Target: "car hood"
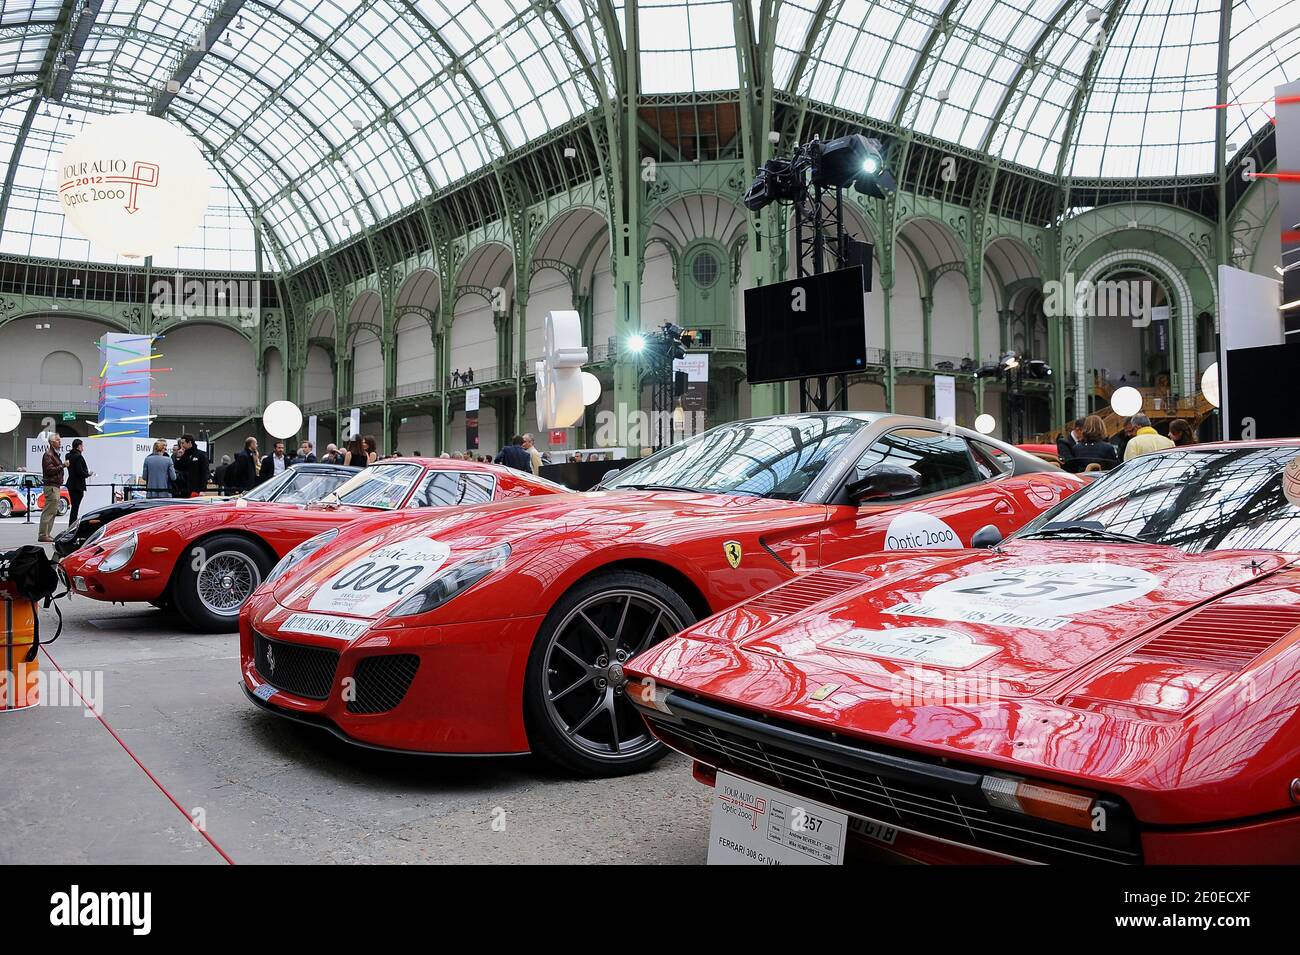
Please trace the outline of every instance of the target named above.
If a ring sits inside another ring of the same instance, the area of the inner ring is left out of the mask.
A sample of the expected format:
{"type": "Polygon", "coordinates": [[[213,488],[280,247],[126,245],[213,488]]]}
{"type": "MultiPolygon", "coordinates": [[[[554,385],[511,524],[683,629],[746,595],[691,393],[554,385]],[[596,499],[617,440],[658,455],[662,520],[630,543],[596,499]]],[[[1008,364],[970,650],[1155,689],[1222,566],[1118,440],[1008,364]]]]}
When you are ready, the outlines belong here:
{"type": "MultiPolygon", "coordinates": [[[[389,513],[361,520],[344,529],[335,541],[310,556],[275,583],[276,601],[293,609],[309,609],[318,588],[384,549],[415,541],[441,568],[469,553],[486,551],[501,544],[511,544],[515,564],[544,551],[552,555],[584,533],[611,545],[644,545],[668,549],[680,540],[710,533],[742,534],[749,528],[771,528],[821,518],[825,506],[759,498],[682,492],[638,491],[594,491],[531,497],[465,507],[451,507],[389,513]]],[[[372,617],[382,616],[382,611],[360,614],[372,617]]]]}
{"type": "MultiPolygon", "coordinates": [[[[1293,676],[1300,660],[1300,576],[1288,555],[1243,551],[1188,555],[1170,548],[1025,542],[1012,542],[1000,550],[854,559],[794,580],[701,623],[634,659],[629,672],[737,705],[832,730],[953,757],[1017,764],[1075,780],[1081,773],[1103,782],[1214,791],[1235,759],[1194,759],[1190,750],[1229,745],[1225,732],[1243,732],[1238,685],[1247,680],[1252,699],[1293,676]],[[1200,737],[1192,726],[1211,725],[1200,737]]],[[[1206,797],[1205,818],[1213,818],[1213,798],[1206,797]]],[[[1285,804],[1285,783],[1273,794],[1285,804]]]]}

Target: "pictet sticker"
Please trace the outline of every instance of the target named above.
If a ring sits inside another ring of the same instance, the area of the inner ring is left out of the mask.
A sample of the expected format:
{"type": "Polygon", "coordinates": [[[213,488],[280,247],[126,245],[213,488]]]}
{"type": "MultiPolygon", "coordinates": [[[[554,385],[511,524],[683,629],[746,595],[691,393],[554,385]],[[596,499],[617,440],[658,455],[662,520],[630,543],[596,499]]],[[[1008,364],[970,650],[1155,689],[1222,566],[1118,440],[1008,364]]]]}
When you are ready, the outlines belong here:
{"type": "Polygon", "coordinates": [[[1285,467],[1282,478],[1282,487],[1285,498],[1292,506],[1300,507],[1300,455],[1290,461],[1285,467]]]}
{"type": "Polygon", "coordinates": [[[1161,583],[1156,576],[1142,569],[1113,563],[1091,562],[1016,567],[959,577],[936,586],[913,601],[907,601],[887,609],[886,613],[1018,628],[1056,630],[1070,623],[1072,617],[1142,598],[1161,583]]]}
{"type": "Polygon", "coordinates": [[[983,661],[997,652],[997,647],[976,642],[965,634],[947,629],[920,626],[878,630],[855,629],[822,643],[823,648],[842,650],[874,657],[952,669],[965,669],[983,661]]]}
{"type": "Polygon", "coordinates": [[[885,535],[885,549],[891,550],[900,549],[960,548],[964,546],[957,532],[942,520],[929,514],[918,512],[908,512],[895,517],[890,523],[885,535]]]}
{"type": "Polygon", "coordinates": [[[448,544],[428,538],[417,537],[386,545],[352,562],[341,571],[319,586],[309,601],[309,610],[371,617],[377,616],[400,600],[413,594],[430,581],[445,564],[450,552],[448,544]]]}

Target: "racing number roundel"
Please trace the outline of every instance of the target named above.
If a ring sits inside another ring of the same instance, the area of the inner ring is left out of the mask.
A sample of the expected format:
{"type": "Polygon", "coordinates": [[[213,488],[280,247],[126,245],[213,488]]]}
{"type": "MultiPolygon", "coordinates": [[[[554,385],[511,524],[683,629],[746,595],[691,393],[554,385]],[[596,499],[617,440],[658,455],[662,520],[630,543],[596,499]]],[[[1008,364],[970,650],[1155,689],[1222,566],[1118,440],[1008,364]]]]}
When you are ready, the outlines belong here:
{"type": "Polygon", "coordinates": [[[400,600],[413,594],[431,580],[449,558],[448,544],[428,538],[418,537],[385,545],[351,562],[339,572],[319,586],[309,601],[309,610],[375,617],[400,600]]]}
{"type": "Polygon", "coordinates": [[[1020,566],[956,577],[918,595],[915,599],[888,609],[888,613],[1003,626],[1052,630],[1065,626],[1075,615],[1092,612],[1144,597],[1159,585],[1158,577],[1143,569],[1101,561],[1020,566]]]}

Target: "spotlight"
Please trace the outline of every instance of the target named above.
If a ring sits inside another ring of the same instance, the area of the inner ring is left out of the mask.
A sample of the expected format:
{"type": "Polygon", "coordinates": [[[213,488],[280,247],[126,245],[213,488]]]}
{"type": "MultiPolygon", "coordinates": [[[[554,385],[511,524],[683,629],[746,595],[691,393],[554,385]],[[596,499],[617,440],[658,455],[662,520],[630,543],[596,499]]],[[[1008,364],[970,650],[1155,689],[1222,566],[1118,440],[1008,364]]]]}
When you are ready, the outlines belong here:
{"type": "Polygon", "coordinates": [[[646,339],[644,335],[638,333],[628,337],[627,344],[628,350],[635,354],[638,354],[644,351],[646,344],[646,339]]]}

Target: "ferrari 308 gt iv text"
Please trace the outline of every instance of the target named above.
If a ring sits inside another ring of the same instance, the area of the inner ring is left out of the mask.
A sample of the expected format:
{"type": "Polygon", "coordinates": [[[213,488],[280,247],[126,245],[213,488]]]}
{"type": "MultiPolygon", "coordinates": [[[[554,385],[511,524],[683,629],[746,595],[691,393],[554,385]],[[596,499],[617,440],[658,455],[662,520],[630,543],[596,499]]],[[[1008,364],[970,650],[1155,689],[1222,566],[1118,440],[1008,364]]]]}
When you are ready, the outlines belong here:
{"type": "Polygon", "coordinates": [[[289,554],[247,604],[240,620],[244,685],[251,700],[270,711],[325,727],[351,741],[375,747],[435,753],[537,753],[580,774],[628,773],[649,764],[664,752],[624,697],[624,664],[631,656],[706,616],[827,563],[880,550],[955,552],[976,538],[999,539],[1084,485],[1081,480],[998,441],[929,420],[867,413],[830,413],[785,416],[730,423],[632,464],[595,490],[420,514],[392,514],[311,539],[289,554]]]}

